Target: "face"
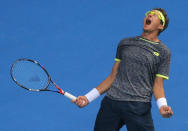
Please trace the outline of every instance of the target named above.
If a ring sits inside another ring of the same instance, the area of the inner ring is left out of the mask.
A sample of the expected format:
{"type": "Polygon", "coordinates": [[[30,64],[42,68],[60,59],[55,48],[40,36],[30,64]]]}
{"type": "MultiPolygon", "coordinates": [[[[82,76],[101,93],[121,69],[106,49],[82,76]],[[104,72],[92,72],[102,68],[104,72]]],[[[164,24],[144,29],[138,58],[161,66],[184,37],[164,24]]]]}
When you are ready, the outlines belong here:
{"type": "Polygon", "coordinates": [[[158,31],[163,29],[163,25],[161,24],[160,15],[156,10],[153,10],[148,13],[146,15],[144,19],[144,23],[143,28],[144,32],[158,32],[158,31]]]}

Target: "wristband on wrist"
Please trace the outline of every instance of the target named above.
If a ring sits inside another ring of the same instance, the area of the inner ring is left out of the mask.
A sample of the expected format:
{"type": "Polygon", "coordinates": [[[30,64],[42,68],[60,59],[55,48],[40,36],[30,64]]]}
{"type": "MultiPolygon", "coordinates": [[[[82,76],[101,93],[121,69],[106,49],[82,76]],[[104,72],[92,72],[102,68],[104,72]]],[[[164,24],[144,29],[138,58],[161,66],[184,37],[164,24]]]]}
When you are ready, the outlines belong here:
{"type": "Polygon", "coordinates": [[[160,110],[161,106],[167,106],[167,102],[166,98],[162,97],[162,98],[157,99],[157,105],[160,110]]]}
{"type": "Polygon", "coordinates": [[[94,88],[84,96],[88,99],[89,103],[91,102],[100,96],[100,95],[99,91],[95,88],[94,88]]]}

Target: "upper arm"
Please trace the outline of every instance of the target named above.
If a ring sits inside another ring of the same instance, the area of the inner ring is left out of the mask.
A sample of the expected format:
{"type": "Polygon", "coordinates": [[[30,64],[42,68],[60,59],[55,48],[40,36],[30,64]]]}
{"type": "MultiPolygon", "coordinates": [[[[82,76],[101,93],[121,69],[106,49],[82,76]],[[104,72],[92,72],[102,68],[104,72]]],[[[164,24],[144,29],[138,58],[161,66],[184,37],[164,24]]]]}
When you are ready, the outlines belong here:
{"type": "Polygon", "coordinates": [[[160,77],[156,77],[154,83],[154,87],[159,87],[163,86],[163,79],[165,78],[160,77]]]}
{"type": "Polygon", "coordinates": [[[154,82],[153,91],[154,97],[157,99],[165,96],[163,86],[163,78],[161,77],[156,77],[154,82]]]}
{"type": "Polygon", "coordinates": [[[110,75],[111,76],[114,78],[116,77],[118,70],[122,57],[121,52],[122,54],[122,50],[121,41],[120,41],[119,45],[118,45],[115,58],[115,62],[113,66],[112,71],[110,75]]]}
{"type": "Polygon", "coordinates": [[[114,65],[113,66],[112,71],[110,75],[111,77],[115,78],[117,74],[120,63],[119,61],[115,61],[114,65]]]}

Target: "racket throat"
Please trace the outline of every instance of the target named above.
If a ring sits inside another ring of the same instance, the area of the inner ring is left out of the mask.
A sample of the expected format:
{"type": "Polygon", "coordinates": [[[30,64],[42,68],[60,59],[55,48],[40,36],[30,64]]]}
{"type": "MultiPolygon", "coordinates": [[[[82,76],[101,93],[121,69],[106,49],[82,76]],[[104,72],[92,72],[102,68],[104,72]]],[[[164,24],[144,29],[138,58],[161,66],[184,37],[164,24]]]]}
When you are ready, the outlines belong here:
{"type": "Polygon", "coordinates": [[[65,93],[63,90],[56,85],[55,84],[56,87],[59,91],[59,93],[64,95],[65,93]]]}

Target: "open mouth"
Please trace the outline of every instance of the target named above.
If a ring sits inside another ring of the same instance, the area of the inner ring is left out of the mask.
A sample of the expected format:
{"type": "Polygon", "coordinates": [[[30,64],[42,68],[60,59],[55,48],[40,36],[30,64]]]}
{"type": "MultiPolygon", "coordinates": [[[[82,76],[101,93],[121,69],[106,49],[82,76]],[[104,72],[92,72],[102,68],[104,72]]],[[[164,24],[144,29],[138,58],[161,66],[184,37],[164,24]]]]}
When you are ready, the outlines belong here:
{"type": "Polygon", "coordinates": [[[150,25],[151,24],[151,20],[149,19],[147,19],[146,22],[147,25],[150,25]]]}

